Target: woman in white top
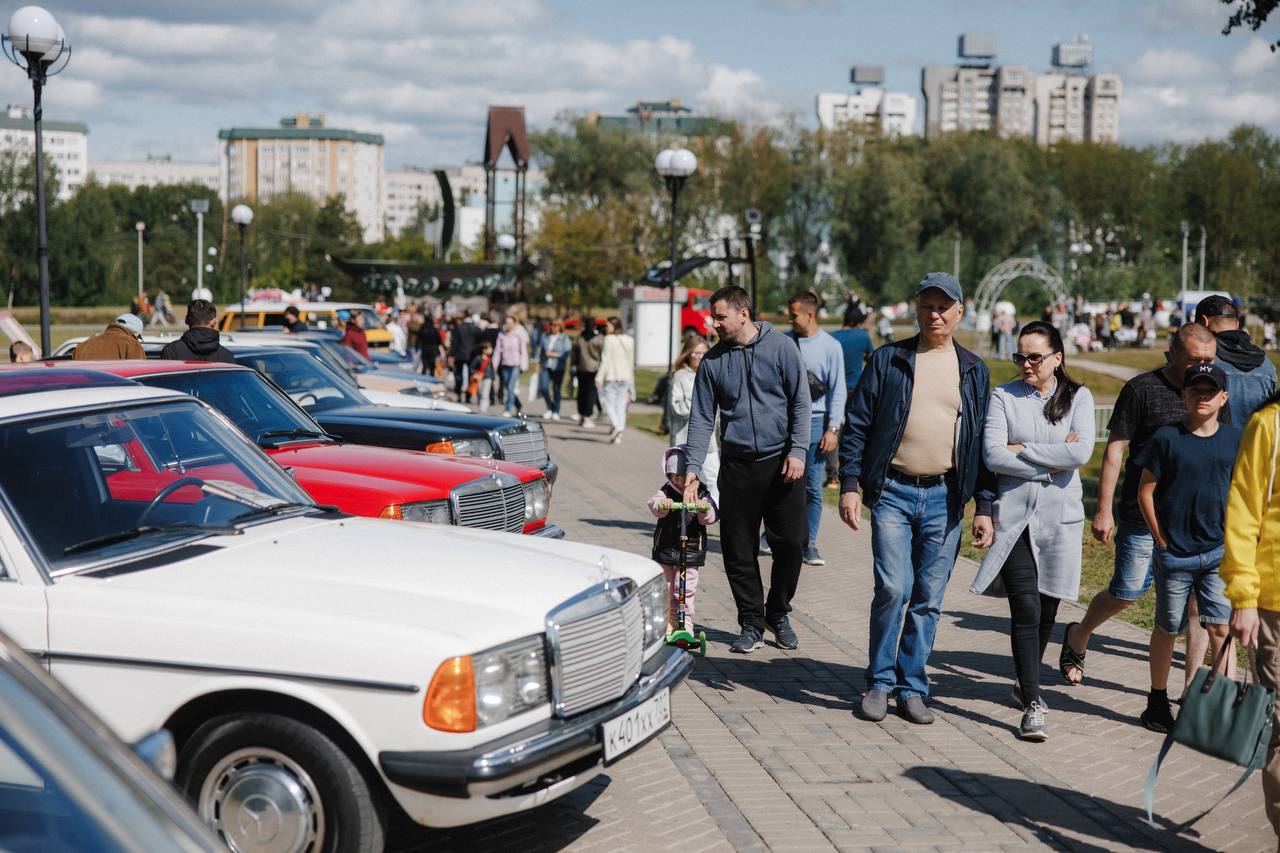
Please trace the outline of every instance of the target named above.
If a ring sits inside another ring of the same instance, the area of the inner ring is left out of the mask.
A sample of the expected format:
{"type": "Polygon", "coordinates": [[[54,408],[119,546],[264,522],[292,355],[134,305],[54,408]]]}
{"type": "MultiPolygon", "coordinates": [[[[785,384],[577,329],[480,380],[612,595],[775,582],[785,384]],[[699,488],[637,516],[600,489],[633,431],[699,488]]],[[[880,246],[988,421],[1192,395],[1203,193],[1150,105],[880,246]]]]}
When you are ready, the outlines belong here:
{"type": "Polygon", "coordinates": [[[610,442],[619,444],[626,425],[627,407],[635,398],[634,361],[634,340],[626,331],[619,317],[608,317],[607,334],[603,343],[600,365],[595,378],[595,382],[600,392],[600,403],[611,423],[610,442]]]}

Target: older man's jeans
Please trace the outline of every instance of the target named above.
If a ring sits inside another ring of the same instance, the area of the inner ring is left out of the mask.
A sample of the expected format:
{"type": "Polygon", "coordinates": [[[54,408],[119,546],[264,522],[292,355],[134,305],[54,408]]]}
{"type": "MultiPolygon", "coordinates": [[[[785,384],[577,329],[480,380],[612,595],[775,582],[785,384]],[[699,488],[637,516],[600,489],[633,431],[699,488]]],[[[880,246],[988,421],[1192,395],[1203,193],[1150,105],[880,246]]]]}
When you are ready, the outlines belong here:
{"type": "Polygon", "coordinates": [[[925,668],[933,645],[944,592],[959,553],[961,509],[945,481],[932,486],[908,485],[890,476],[885,482],[879,501],[872,510],[872,542],[875,583],[870,622],[869,664],[866,675],[868,688],[894,693],[903,701],[914,696],[928,697],[929,689],[925,668]]]}

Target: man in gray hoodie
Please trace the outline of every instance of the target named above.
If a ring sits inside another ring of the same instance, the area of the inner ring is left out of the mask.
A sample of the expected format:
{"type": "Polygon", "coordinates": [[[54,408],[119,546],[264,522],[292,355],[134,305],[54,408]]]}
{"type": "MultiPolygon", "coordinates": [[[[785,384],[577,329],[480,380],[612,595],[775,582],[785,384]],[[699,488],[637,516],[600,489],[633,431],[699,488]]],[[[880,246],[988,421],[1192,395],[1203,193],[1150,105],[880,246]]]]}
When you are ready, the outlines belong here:
{"type": "Polygon", "coordinates": [[[798,583],[803,550],[808,538],[804,475],[810,436],[811,403],[804,360],[796,343],[766,322],[751,321],[749,296],[741,287],[727,286],[711,296],[711,312],[719,343],[705,356],[695,378],[688,432],[688,477],[685,501],[694,502],[717,411],[720,419],[721,465],[718,483],[721,496],[721,540],[725,570],[738,611],[741,633],[730,650],[747,654],[761,647],[765,628],[773,632],[780,648],[794,649],[799,643],[787,616],[798,583]],[[773,565],[767,601],[762,584],[757,548],[762,521],[770,531],[773,565]]]}

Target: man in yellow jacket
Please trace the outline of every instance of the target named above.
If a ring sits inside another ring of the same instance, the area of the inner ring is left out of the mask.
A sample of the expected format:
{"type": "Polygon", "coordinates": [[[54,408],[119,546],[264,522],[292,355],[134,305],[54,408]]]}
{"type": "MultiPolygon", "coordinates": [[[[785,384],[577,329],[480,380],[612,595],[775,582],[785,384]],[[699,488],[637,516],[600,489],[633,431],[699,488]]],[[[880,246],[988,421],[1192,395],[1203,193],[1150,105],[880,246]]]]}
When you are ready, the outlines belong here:
{"type": "MultiPolygon", "coordinates": [[[[1278,491],[1277,460],[1280,456],[1280,397],[1275,397],[1254,414],[1245,428],[1235,465],[1227,506],[1225,553],[1219,569],[1233,610],[1230,622],[1231,635],[1243,645],[1254,648],[1255,670],[1259,683],[1280,691],[1280,495],[1278,491]]],[[[1273,729],[1266,763],[1262,771],[1266,812],[1276,834],[1280,838],[1280,711],[1273,716],[1273,729]]]]}

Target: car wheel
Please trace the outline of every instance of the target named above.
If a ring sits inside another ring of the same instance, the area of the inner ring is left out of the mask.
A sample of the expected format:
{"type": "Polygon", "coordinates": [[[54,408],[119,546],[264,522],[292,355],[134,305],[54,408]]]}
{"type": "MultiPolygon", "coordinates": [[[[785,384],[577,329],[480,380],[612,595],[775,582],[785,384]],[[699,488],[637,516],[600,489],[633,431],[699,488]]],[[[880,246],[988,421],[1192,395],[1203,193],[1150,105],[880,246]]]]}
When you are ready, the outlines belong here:
{"type": "Polygon", "coordinates": [[[291,718],[262,712],[216,717],[200,726],[186,742],[179,757],[176,783],[194,804],[197,811],[233,853],[293,853],[298,850],[337,853],[383,849],[385,817],[364,776],[342,749],[320,731],[291,718]]]}

